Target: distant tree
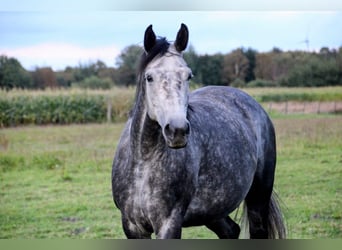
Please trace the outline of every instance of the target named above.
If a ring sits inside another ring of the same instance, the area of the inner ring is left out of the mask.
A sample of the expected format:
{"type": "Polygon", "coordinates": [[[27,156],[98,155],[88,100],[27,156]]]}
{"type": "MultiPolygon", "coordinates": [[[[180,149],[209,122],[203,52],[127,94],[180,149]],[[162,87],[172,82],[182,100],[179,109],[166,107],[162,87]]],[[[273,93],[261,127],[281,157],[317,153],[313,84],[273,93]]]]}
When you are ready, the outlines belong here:
{"type": "Polygon", "coordinates": [[[225,55],[224,57],[223,72],[223,77],[222,82],[226,85],[231,85],[231,84],[235,79],[239,79],[241,84],[241,80],[245,79],[247,75],[249,66],[249,61],[248,59],[243,52],[244,51],[240,48],[235,50],[230,53],[225,55]]]}
{"type": "Polygon", "coordinates": [[[0,56],[0,88],[4,89],[21,88],[28,88],[32,87],[32,83],[30,75],[22,66],[18,60],[14,58],[9,58],[6,56],[0,56]]]}
{"type": "Polygon", "coordinates": [[[75,69],[69,66],[67,67],[66,67],[64,71],[61,71],[55,72],[56,77],[57,81],[59,87],[70,87],[72,82],[76,81],[75,80],[74,75],[75,69]]]}
{"type": "Polygon", "coordinates": [[[271,79],[267,79],[274,82],[278,82],[289,73],[289,72],[296,64],[293,56],[291,52],[280,52],[274,53],[274,52],[271,54],[272,58],[272,63],[270,66],[271,70],[271,79]]]}
{"type": "Polygon", "coordinates": [[[110,89],[114,85],[112,80],[110,78],[106,78],[102,79],[94,75],[85,79],[80,82],[74,83],[72,83],[72,86],[75,87],[89,89],[110,89]]]}
{"type": "Polygon", "coordinates": [[[78,67],[74,69],[74,80],[77,82],[79,82],[85,79],[95,75],[96,76],[98,76],[99,72],[107,68],[106,64],[102,61],[101,60],[97,60],[94,64],[94,62],[90,62],[83,64],[80,63],[78,67]]]}
{"type": "Polygon", "coordinates": [[[330,49],[327,47],[322,47],[319,52],[319,54],[320,58],[324,60],[328,60],[332,59],[337,60],[338,54],[338,50],[334,49],[330,49]]]}
{"type": "Polygon", "coordinates": [[[196,52],[194,46],[190,44],[188,47],[189,48],[185,51],[183,56],[185,60],[192,71],[192,72],[194,76],[192,80],[193,81],[197,83],[202,81],[203,80],[199,79],[199,56],[196,52]]]}
{"type": "Polygon", "coordinates": [[[137,62],[143,51],[141,47],[142,46],[135,45],[132,45],[125,47],[116,60],[116,65],[119,67],[126,66],[132,68],[134,68],[137,64],[137,62]]]}
{"type": "Polygon", "coordinates": [[[277,54],[283,53],[283,52],[280,48],[274,47],[272,51],[272,53],[277,54]]]}
{"type": "Polygon", "coordinates": [[[216,54],[212,55],[207,55],[199,56],[198,61],[197,72],[197,76],[198,81],[204,85],[221,85],[223,84],[222,79],[223,60],[224,58],[222,54],[216,54]]]}
{"type": "Polygon", "coordinates": [[[99,78],[104,79],[108,78],[112,80],[113,83],[115,83],[115,75],[117,70],[115,68],[109,67],[105,67],[107,68],[102,68],[104,69],[99,70],[98,75],[99,78]]]}
{"type": "Polygon", "coordinates": [[[248,50],[243,50],[243,53],[248,60],[248,68],[246,72],[245,79],[244,79],[246,83],[247,83],[256,79],[255,77],[254,70],[256,66],[256,57],[257,51],[251,48],[246,49],[248,50]]]}
{"type": "Polygon", "coordinates": [[[284,86],[290,86],[295,87],[302,86],[304,87],[341,85],[341,74],[337,57],[334,53],[329,53],[331,55],[323,54],[296,52],[293,57],[292,66],[284,77],[281,79],[280,84],[284,86]]]}
{"type": "Polygon", "coordinates": [[[294,65],[295,58],[293,54],[289,52],[283,52],[279,49],[275,48],[270,52],[256,54],[256,65],[254,70],[255,78],[257,79],[261,79],[272,82],[279,82],[283,77],[287,75],[289,71],[294,65]]]}
{"type": "Polygon", "coordinates": [[[127,87],[131,85],[135,85],[137,81],[136,70],[133,69],[126,66],[122,66],[116,70],[115,79],[115,83],[120,86],[123,86],[127,87]]]}
{"type": "Polygon", "coordinates": [[[118,66],[118,69],[116,73],[116,77],[115,81],[117,84],[127,86],[136,84],[136,77],[138,62],[143,50],[140,46],[134,45],[132,45],[125,48],[118,57],[116,61],[116,65],[118,66]]]}
{"type": "Polygon", "coordinates": [[[103,61],[99,60],[98,59],[95,63],[91,64],[90,68],[91,67],[93,69],[94,73],[98,75],[98,73],[102,70],[107,68],[107,66],[103,61]]]}
{"type": "Polygon", "coordinates": [[[342,85],[342,46],[337,50],[336,57],[336,61],[339,74],[339,85],[342,85]]]}
{"type": "Polygon", "coordinates": [[[271,53],[260,53],[256,54],[256,66],[254,70],[255,78],[257,79],[272,80],[272,67],[271,69],[272,61],[272,57],[271,53]]]}
{"type": "Polygon", "coordinates": [[[32,73],[33,83],[35,88],[39,88],[44,89],[48,87],[49,88],[54,88],[58,87],[57,79],[55,74],[51,67],[45,67],[41,68],[35,68],[37,69],[33,72],[32,73]]]}

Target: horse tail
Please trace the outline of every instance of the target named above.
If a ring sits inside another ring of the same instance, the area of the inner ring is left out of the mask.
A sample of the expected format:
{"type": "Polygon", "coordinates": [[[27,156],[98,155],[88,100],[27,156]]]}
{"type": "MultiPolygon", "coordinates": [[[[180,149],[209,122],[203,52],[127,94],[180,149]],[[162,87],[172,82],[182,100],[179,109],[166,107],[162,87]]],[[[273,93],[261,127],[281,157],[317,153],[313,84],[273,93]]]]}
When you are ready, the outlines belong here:
{"type": "MultiPolygon", "coordinates": [[[[268,238],[271,239],[285,239],[286,237],[286,229],[284,220],[283,215],[280,208],[278,195],[273,191],[269,202],[268,214],[267,223],[268,238]]],[[[249,216],[247,206],[245,201],[243,205],[243,210],[241,218],[241,229],[240,238],[248,238],[250,237],[249,232],[249,216]]]]}
{"type": "Polygon", "coordinates": [[[244,200],[243,204],[243,208],[242,213],[240,220],[240,227],[241,229],[239,237],[241,239],[246,239],[250,238],[249,231],[249,225],[247,209],[246,203],[244,200]]]}
{"type": "Polygon", "coordinates": [[[286,237],[286,229],[282,212],[281,211],[279,203],[279,198],[277,194],[273,191],[270,201],[269,206],[268,227],[269,238],[273,239],[277,238],[281,239],[285,239],[286,237]]]}

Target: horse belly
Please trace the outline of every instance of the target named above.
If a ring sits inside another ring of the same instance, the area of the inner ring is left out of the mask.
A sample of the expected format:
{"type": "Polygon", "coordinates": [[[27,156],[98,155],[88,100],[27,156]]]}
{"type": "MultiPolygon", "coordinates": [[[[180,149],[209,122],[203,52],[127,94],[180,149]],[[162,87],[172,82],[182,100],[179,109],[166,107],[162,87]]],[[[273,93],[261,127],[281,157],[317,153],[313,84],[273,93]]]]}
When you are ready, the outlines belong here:
{"type": "Polygon", "coordinates": [[[208,221],[223,218],[227,216],[239,206],[246,196],[252,184],[253,179],[256,167],[256,162],[253,160],[241,165],[238,169],[231,167],[214,166],[210,167],[211,171],[206,170],[206,174],[199,175],[197,190],[186,212],[184,224],[185,226],[192,225],[204,225],[208,221]]]}

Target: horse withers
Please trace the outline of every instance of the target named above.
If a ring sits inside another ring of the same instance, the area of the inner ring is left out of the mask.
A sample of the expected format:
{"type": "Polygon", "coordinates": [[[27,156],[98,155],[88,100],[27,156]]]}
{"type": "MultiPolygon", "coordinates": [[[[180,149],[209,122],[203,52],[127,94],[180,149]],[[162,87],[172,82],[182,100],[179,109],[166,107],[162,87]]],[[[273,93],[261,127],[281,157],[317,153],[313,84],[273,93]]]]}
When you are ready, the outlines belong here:
{"type": "Polygon", "coordinates": [[[261,106],[252,98],[245,93],[235,88],[215,86],[201,88],[191,93],[189,91],[189,81],[193,75],[182,56],[182,52],[186,49],[189,35],[188,28],[182,24],[174,43],[170,44],[165,38],[157,38],[151,25],[146,29],[144,39],[144,52],[141,58],[134,106],[123,131],[115,154],[112,170],[112,190],[114,202],[121,212],[123,229],[127,238],[151,238],[152,232],[159,239],[181,238],[182,227],[204,225],[217,234],[218,238],[239,238],[240,226],[228,216],[245,201],[245,220],[248,225],[250,238],[285,238],[285,228],[273,188],[276,160],[276,151],[275,132],[271,121],[261,106]]]}

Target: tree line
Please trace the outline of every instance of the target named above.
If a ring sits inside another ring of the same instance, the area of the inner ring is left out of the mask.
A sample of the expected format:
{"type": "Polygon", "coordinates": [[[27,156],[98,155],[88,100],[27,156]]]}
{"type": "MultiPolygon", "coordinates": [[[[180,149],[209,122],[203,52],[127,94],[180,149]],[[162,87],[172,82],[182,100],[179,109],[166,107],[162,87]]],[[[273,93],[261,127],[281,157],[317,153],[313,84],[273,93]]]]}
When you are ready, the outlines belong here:
{"type": "MultiPolygon", "coordinates": [[[[285,51],[275,48],[268,52],[259,52],[251,48],[238,48],[226,54],[210,54],[199,55],[191,44],[183,56],[194,73],[193,83],[204,85],[226,85],[238,87],[244,87],[285,86],[290,87],[331,86],[342,85],[342,46],[338,49],[321,48],[319,52],[297,51],[285,51]]],[[[0,55],[0,88],[4,89],[21,88],[33,89],[77,87],[84,88],[100,88],[107,89],[115,86],[128,86],[136,84],[136,70],[140,55],[143,51],[141,47],[136,45],[132,45],[125,48],[116,59],[116,67],[109,67],[103,62],[99,60],[85,64],[80,64],[75,67],[67,67],[61,71],[53,71],[51,67],[38,67],[32,71],[27,71],[16,58],[0,55]]]]}

